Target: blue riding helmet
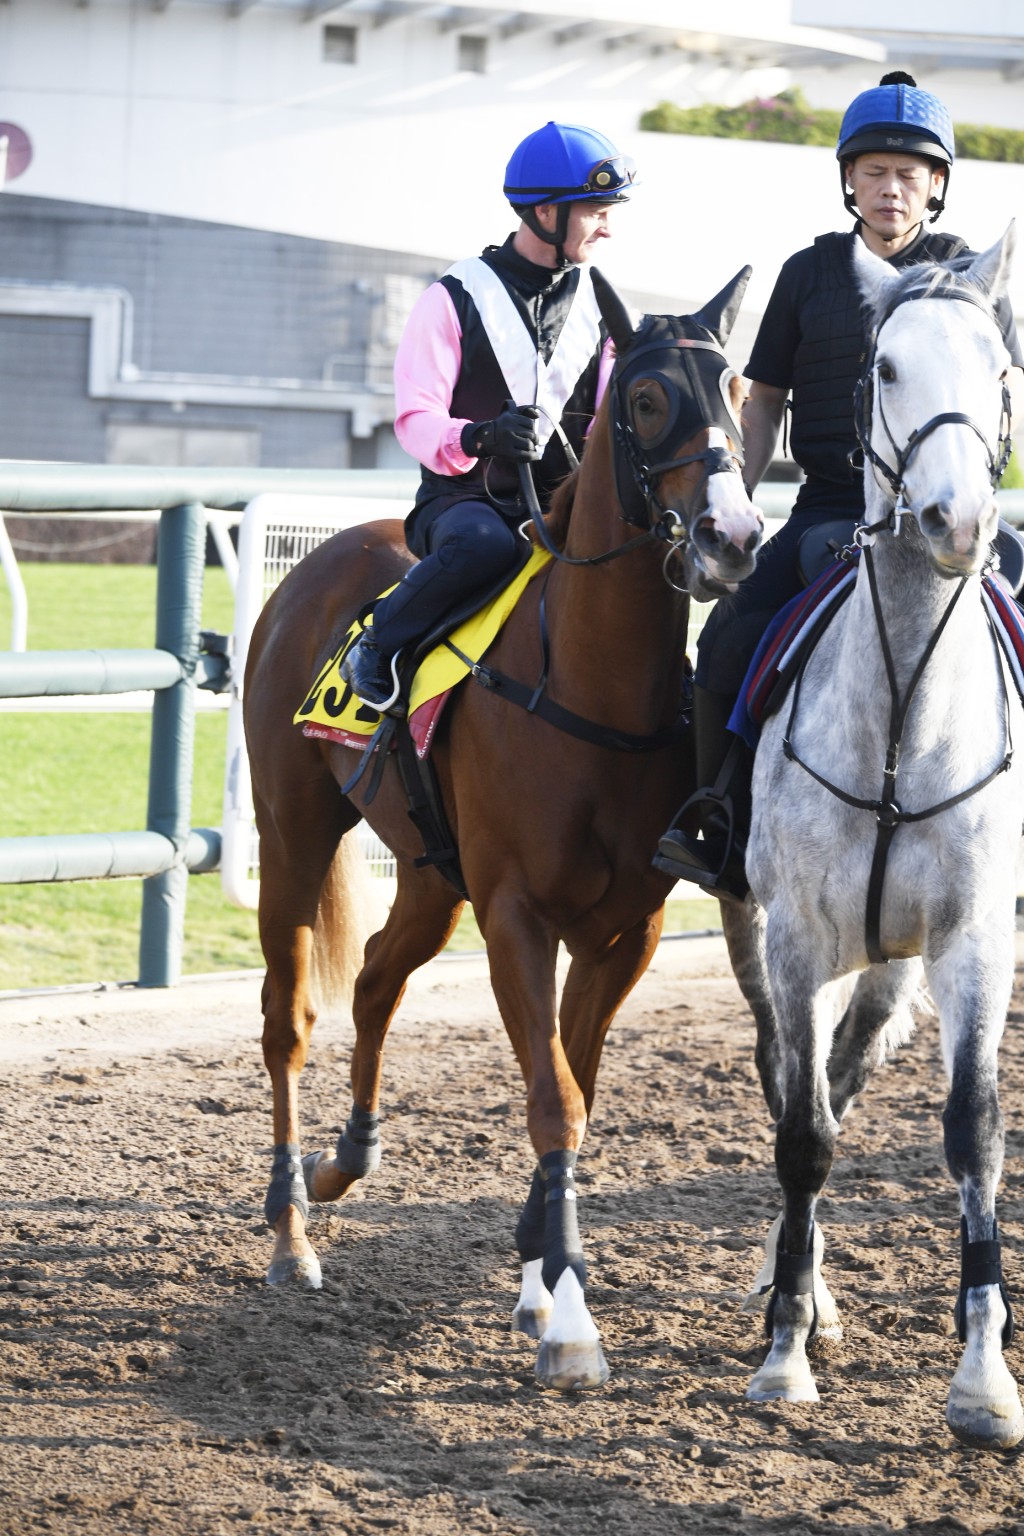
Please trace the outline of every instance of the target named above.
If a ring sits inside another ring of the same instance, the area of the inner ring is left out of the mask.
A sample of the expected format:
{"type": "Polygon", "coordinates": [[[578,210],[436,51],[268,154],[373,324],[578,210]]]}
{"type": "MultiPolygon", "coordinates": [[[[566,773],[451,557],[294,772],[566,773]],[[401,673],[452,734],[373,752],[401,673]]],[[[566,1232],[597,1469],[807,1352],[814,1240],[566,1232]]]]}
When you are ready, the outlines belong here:
{"type": "Polygon", "coordinates": [[[504,193],[516,211],[545,202],[558,204],[577,201],[625,202],[636,174],[634,162],[621,154],[610,140],[597,131],[583,126],[551,121],[521,142],[514,151],[506,169],[504,193]]]}
{"type": "Polygon", "coordinates": [[[845,204],[850,212],[856,214],[854,199],[846,190],[844,164],[864,152],[877,151],[918,155],[936,163],[945,172],[942,193],[928,203],[933,223],[944,206],[955,149],[953,124],[947,109],[936,96],[918,87],[911,75],[898,71],[883,77],[879,86],[863,92],[855,98],[844,115],[836,147],[845,204]]]}

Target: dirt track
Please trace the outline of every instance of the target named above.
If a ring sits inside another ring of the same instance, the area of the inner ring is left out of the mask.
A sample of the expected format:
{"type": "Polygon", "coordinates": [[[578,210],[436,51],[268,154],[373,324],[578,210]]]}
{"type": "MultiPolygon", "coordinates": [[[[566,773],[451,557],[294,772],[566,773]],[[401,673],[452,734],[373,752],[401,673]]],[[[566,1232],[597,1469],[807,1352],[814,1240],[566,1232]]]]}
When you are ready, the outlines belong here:
{"type": "MultiPolygon", "coordinates": [[[[750,1028],[718,942],[667,943],[608,1038],[593,1126],[581,1164],[582,1221],[590,1268],[588,1295],[614,1375],[602,1393],[566,1400],[534,1386],[532,1345],[507,1330],[518,1278],[510,1231],[530,1174],[520,1083],[478,961],[439,962],[419,976],[392,1034],[385,1076],[385,1158],[380,1172],[338,1206],[316,1208],[312,1230],[325,1270],[321,1294],[280,1294],[261,1283],[269,1248],[260,1213],[269,1162],[269,1095],[258,1049],[258,982],[186,984],[167,994],[119,992],[0,1002],[7,1219],[0,1259],[0,1531],[186,1536],[253,1531],[525,1536],[688,1533],[1024,1532],[1021,1460],[960,1449],[944,1428],[944,1399],[958,1353],[950,1319],[958,1266],[956,1195],[943,1163],[939,1118],[944,1092],[933,1023],[884,1071],[844,1129],[823,1219],[828,1277],[847,1327],[839,1352],[817,1364],[818,1406],[749,1405],[743,1390],[762,1353],[760,1321],[739,1310],[776,1205],[769,1127],[752,1066],[750,1028]]],[[[1009,1137],[1000,1213],[1010,1290],[1024,1295],[1024,1035],[1018,994],[1003,1050],[1002,1095],[1009,1137]]],[[[304,1086],[305,1148],[331,1145],[347,1113],[348,1025],[321,1023],[304,1086]]],[[[1020,1381],[1024,1349],[1015,1341],[1007,1358],[1020,1381]]]]}

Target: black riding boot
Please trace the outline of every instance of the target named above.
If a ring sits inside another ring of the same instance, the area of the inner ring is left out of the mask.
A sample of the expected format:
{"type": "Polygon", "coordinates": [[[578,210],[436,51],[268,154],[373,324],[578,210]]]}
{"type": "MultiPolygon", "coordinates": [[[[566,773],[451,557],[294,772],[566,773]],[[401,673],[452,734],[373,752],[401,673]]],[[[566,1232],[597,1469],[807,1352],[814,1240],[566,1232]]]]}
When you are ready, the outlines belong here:
{"type": "Polygon", "coordinates": [[[364,631],[344,659],[340,669],[341,677],[364,704],[383,712],[395,704],[399,689],[397,678],[393,669],[391,656],[381,652],[374,640],[372,628],[364,631]]]}
{"type": "Polygon", "coordinates": [[[693,881],[715,897],[727,896],[742,901],[749,890],[743,863],[750,824],[753,755],[745,742],[726,729],[733,701],[695,685],[693,702],[698,782],[704,786],[686,801],[661,839],[653,862],[656,868],[678,879],[693,881]],[[691,810],[697,809],[700,835],[691,835],[680,825],[691,810]]]}

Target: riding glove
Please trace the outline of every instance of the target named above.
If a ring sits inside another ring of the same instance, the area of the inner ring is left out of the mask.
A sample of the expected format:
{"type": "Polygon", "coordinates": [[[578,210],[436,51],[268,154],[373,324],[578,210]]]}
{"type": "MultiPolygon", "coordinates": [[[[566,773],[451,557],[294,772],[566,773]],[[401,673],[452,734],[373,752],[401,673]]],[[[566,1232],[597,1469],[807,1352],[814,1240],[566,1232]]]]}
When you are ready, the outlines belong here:
{"type": "Polygon", "coordinates": [[[509,406],[494,420],[466,424],[460,435],[461,446],[467,455],[477,457],[501,457],[517,461],[532,461],[540,458],[541,452],[537,439],[535,423],[540,413],[536,406],[509,406]]]}

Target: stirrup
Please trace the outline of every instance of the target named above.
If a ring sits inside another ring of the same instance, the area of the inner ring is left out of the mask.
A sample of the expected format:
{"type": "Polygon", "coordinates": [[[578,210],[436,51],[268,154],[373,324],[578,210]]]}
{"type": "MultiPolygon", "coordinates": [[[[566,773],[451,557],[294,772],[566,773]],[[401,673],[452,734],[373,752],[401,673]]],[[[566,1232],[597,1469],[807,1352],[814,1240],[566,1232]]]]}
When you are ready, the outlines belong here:
{"type": "Polygon", "coordinates": [[[674,878],[692,880],[714,898],[726,896],[742,902],[749,890],[744,864],[744,846],[739,843],[734,801],[727,788],[733,776],[736,757],[742,747],[737,737],[729,749],[713,786],[699,789],[686,800],[659,841],[658,850],[652,861],[654,867],[674,878]],[[703,804],[713,806],[725,822],[719,853],[718,838],[698,840],[684,832],[681,825],[688,811],[703,804]]]}
{"type": "Polygon", "coordinates": [[[394,709],[400,698],[401,686],[397,665],[397,656],[386,658],[373,641],[372,633],[364,630],[343,660],[339,669],[341,677],[360,701],[368,707],[382,714],[390,712],[404,713],[404,709],[394,709]]]}
{"type": "Polygon", "coordinates": [[[699,839],[692,837],[673,825],[659,840],[658,849],[652,861],[655,868],[677,880],[694,881],[705,893],[717,898],[726,897],[742,902],[749,890],[744,867],[737,848],[730,814],[728,831],[721,838],[699,839]]]}

